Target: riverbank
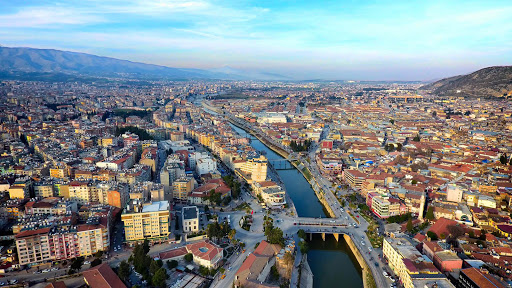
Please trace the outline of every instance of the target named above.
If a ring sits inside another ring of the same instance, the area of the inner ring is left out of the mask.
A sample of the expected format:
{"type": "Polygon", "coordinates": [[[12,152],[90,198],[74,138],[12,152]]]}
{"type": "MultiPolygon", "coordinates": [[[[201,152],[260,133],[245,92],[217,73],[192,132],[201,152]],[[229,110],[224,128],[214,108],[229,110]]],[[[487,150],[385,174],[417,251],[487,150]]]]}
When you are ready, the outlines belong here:
{"type": "Polygon", "coordinates": [[[311,186],[317,198],[322,205],[324,210],[330,218],[336,217],[334,212],[328,203],[324,196],[324,192],[317,183],[316,180],[309,170],[299,161],[289,161],[288,158],[290,154],[287,152],[271,143],[263,137],[262,137],[252,129],[246,127],[242,127],[241,123],[238,122],[228,116],[227,118],[229,122],[252,135],[255,137],[266,146],[273,151],[278,154],[282,157],[286,159],[301,173],[311,186]]]}
{"type": "Polygon", "coordinates": [[[342,234],[349,248],[351,249],[352,253],[357,260],[361,269],[362,273],[362,277],[363,283],[364,288],[376,288],[376,286],[371,269],[370,268],[361,254],[359,250],[355,245],[350,236],[346,234],[342,234]]]}

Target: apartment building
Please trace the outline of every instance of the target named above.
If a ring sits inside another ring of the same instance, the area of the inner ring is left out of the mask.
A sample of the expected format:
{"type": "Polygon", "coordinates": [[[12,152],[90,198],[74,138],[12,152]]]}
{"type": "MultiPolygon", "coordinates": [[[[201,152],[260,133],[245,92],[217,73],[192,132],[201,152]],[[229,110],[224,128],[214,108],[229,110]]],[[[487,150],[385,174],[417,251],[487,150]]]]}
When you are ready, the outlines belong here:
{"type": "Polygon", "coordinates": [[[366,178],[365,174],[357,170],[344,170],[342,173],[344,181],[353,189],[360,189],[363,182],[366,178]]]}
{"type": "Polygon", "coordinates": [[[244,179],[247,183],[251,184],[254,182],[261,182],[266,180],[267,176],[267,169],[268,161],[266,157],[262,155],[258,157],[249,158],[245,161],[243,161],[238,169],[235,169],[235,173],[240,177],[244,179]]]}
{"type": "Polygon", "coordinates": [[[69,259],[81,256],[90,256],[99,251],[108,251],[110,244],[108,224],[107,218],[93,218],[85,224],[78,225],[56,226],[38,229],[22,231],[15,236],[20,265],[44,263],[44,262],[69,259]]]}
{"type": "Polygon", "coordinates": [[[388,260],[388,264],[395,274],[398,275],[405,288],[409,288],[420,287],[422,282],[429,281],[438,281],[447,287],[454,287],[438,269],[436,268],[431,260],[421,254],[409,240],[405,238],[390,238],[388,237],[383,239],[383,255],[388,260]]]}
{"type": "Polygon", "coordinates": [[[386,194],[380,194],[376,192],[371,192],[367,194],[366,202],[371,211],[380,218],[386,218],[402,214],[402,212],[406,212],[407,208],[401,204],[399,200],[395,198],[393,198],[386,194]]]}
{"type": "Polygon", "coordinates": [[[282,187],[278,185],[272,181],[265,181],[261,182],[255,182],[252,184],[253,190],[255,195],[260,195],[263,200],[268,207],[273,208],[280,209],[278,208],[283,208],[286,203],[286,197],[285,192],[282,187]]]}
{"type": "Polygon", "coordinates": [[[170,233],[169,224],[171,219],[169,201],[161,201],[145,203],[137,199],[132,199],[129,203],[121,216],[121,219],[124,224],[126,241],[135,242],[147,239],[155,241],[165,240],[170,233]]]}
{"type": "Polygon", "coordinates": [[[178,155],[172,155],[168,156],[164,165],[160,172],[160,184],[164,185],[164,189],[166,196],[170,195],[172,199],[172,188],[173,182],[180,178],[185,177],[185,164],[179,159],[178,155]]]}
{"type": "Polygon", "coordinates": [[[173,197],[182,201],[187,201],[188,197],[188,194],[193,191],[194,186],[193,182],[194,182],[193,178],[190,178],[182,177],[174,181],[172,185],[173,197]]]}
{"type": "Polygon", "coordinates": [[[42,263],[51,260],[52,258],[50,247],[50,243],[48,234],[51,228],[43,228],[41,229],[33,230],[29,230],[19,233],[15,236],[18,255],[19,264],[23,265],[35,263],[42,263]]]}
{"type": "Polygon", "coordinates": [[[49,182],[36,182],[34,185],[34,193],[35,197],[52,197],[54,192],[53,193],[54,186],[53,188],[53,183],[49,182]]]}
{"type": "Polygon", "coordinates": [[[104,224],[99,223],[95,224],[88,224],[78,225],[76,234],[77,236],[77,241],[79,249],[79,256],[85,256],[92,255],[99,251],[108,251],[110,246],[110,238],[108,226],[104,224]]]}

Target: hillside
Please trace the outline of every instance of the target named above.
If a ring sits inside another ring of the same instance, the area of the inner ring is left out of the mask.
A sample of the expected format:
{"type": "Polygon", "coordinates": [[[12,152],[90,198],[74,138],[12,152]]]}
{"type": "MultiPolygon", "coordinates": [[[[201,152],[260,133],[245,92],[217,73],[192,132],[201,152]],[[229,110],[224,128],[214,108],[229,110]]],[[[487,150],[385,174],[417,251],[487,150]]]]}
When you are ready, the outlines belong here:
{"type": "Polygon", "coordinates": [[[256,80],[285,79],[280,75],[267,75],[263,73],[254,73],[244,74],[245,71],[237,70],[229,71],[232,73],[225,73],[221,71],[197,69],[177,68],[134,62],[82,53],[56,50],[50,49],[41,49],[18,47],[14,48],[6,47],[0,47],[0,79],[32,79],[34,75],[44,75],[45,79],[54,79],[56,74],[59,79],[64,75],[92,77],[114,77],[140,79],[167,79],[176,80],[199,79],[215,79],[238,80],[252,79],[256,80]]]}
{"type": "Polygon", "coordinates": [[[430,90],[435,94],[442,96],[456,96],[479,97],[497,97],[512,96],[512,66],[494,66],[492,67],[487,67],[467,75],[461,75],[447,78],[422,86],[421,89],[426,90],[430,90]]]}

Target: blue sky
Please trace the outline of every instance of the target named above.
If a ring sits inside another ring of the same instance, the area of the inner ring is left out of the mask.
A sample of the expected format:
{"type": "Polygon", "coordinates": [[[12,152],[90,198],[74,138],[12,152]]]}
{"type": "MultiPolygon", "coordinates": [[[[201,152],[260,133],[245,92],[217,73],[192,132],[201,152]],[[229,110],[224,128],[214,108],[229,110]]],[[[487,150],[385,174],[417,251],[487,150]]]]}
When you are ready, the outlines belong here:
{"type": "Polygon", "coordinates": [[[278,0],[262,1],[233,0],[227,1],[205,0],[100,0],[24,1],[0,0],[0,44],[7,46],[20,46],[69,50],[175,67],[202,68],[214,68],[226,66],[242,69],[274,72],[300,79],[322,78],[327,79],[384,80],[428,80],[465,73],[488,66],[512,64],[512,1],[470,1],[416,1],[412,0],[376,1],[282,1],[278,0]]]}

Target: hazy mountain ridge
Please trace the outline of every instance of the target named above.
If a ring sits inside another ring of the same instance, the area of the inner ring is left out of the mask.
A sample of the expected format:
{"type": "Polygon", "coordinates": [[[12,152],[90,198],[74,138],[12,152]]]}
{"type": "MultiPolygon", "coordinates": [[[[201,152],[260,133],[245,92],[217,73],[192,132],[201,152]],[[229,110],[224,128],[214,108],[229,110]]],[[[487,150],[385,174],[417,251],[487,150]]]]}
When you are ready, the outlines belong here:
{"type": "Polygon", "coordinates": [[[50,49],[42,49],[19,47],[0,47],[0,70],[18,75],[22,72],[27,73],[59,73],[99,77],[120,77],[140,79],[154,79],[152,78],[182,80],[191,79],[210,79],[243,80],[251,79],[258,80],[277,80],[275,78],[286,79],[286,77],[279,75],[266,75],[263,73],[255,73],[232,69],[232,73],[228,74],[221,71],[185,68],[175,68],[129,61],[77,52],[73,52],[50,49]]]}
{"type": "Polygon", "coordinates": [[[460,75],[447,78],[422,86],[421,89],[430,90],[434,93],[441,96],[457,96],[480,97],[501,97],[510,96],[512,93],[512,66],[494,66],[490,67],[487,67],[466,75],[460,75]]]}

